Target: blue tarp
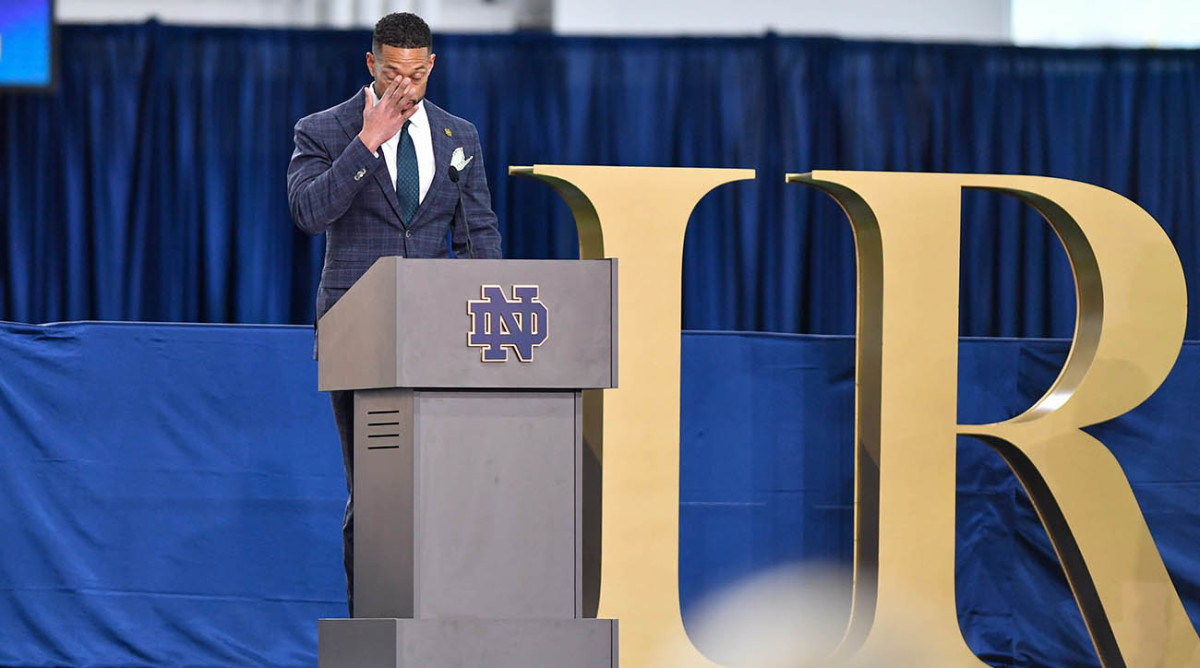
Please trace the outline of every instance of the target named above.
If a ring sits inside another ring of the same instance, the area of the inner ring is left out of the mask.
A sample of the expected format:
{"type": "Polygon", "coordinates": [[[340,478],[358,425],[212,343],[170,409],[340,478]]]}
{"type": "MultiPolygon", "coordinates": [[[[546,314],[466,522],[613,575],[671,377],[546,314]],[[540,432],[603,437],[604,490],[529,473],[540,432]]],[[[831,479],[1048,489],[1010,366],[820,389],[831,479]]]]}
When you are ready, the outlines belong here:
{"type": "MultiPolygon", "coordinates": [[[[45,326],[0,324],[0,537],[0,666],[316,666],[316,618],[345,614],[339,531],[345,492],[336,433],[327,398],[317,391],[310,327],[74,323],[45,326]]],[[[690,332],[683,335],[680,588],[685,618],[705,596],[749,573],[796,560],[850,561],[852,535],[853,338],[690,332]]],[[[964,439],[960,447],[958,585],[961,627],[972,649],[994,666],[1099,665],[1051,547],[1026,498],[1000,458],[979,443],[964,439]]],[[[1141,408],[1091,431],[1113,450],[1130,479],[1159,548],[1194,621],[1200,619],[1200,411],[1200,346],[1188,343],[1165,386],[1141,408]]],[[[961,346],[960,417],[963,422],[995,421],[1021,412],[1049,386],[1066,355],[1066,341],[966,340],[961,346]]]]}

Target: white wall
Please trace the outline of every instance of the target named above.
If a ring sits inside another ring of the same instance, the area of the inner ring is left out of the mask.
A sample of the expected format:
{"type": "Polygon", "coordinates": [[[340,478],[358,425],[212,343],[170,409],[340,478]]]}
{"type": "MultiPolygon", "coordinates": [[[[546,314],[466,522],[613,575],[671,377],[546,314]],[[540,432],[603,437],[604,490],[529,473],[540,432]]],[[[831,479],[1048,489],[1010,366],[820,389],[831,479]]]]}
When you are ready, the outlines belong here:
{"type": "Polygon", "coordinates": [[[425,18],[436,32],[507,32],[526,26],[548,27],[552,0],[355,0],[56,0],[56,18],[64,23],[124,22],[142,22],[152,18],[168,23],[204,25],[371,27],[382,15],[396,11],[413,11],[425,18]]]}
{"type": "Polygon", "coordinates": [[[382,15],[392,11],[416,11],[438,32],[505,32],[524,27],[551,28],[565,34],[668,35],[759,35],[769,30],[788,35],[830,35],[854,38],[923,41],[954,41],[1081,46],[1085,45],[1200,47],[1200,0],[821,0],[513,0],[56,0],[56,14],[61,22],[141,22],[153,17],[168,23],[216,25],[370,27],[382,15]]]}
{"type": "Polygon", "coordinates": [[[1194,48],[1200,45],[1200,1],[1190,0],[1013,0],[1013,37],[1016,44],[1068,46],[1177,47],[1194,48]]]}
{"type": "Polygon", "coordinates": [[[553,27],[556,32],[580,34],[710,34],[755,35],[770,30],[783,34],[830,35],[857,38],[878,38],[921,41],[1007,42],[1010,38],[1010,0],[827,0],[745,0],[731,2],[727,0],[554,0],[553,27]]]}
{"type": "Polygon", "coordinates": [[[202,25],[316,25],[322,21],[325,10],[322,0],[204,0],[197,2],[182,0],[56,0],[55,12],[58,21],[69,23],[86,23],[97,22],[112,23],[141,22],[153,18],[166,22],[202,25]]]}
{"type": "Polygon", "coordinates": [[[56,0],[56,14],[61,22],[141,22],[153,17],[163,22],[203,25],[247,25],[367,27],[389,11],[414,11],[427,19],[436,32],[506,32],[522,27],[545,28],[572,34],[725,34],[756,35],[771,29],[784,34],[819,34],[909,40],[956,40],[1001,42],[1009,40],[1009,0],[828,0],[819,3],[808,0],[585,0],[286,0],[56,0]]]}

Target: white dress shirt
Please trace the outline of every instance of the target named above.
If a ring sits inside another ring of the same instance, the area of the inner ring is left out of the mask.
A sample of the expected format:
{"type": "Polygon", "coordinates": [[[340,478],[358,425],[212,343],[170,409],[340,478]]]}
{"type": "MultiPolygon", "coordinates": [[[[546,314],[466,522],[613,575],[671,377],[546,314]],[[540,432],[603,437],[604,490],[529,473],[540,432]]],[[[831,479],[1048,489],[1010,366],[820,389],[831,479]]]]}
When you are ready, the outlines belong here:
{"type": "MultiPolygon", "coordinates": [[[[433,180],[435,165],[430,126],[422,100],[417,106],[417,110],[410,119],[409,133],[413,140],[418,164],[419,178],[419,202],[423,202],[433,180]]],[[[381,145],[379,150],[386,162],[393,186],[395,187],[397,168],[397,154],[400,132],[398,132],[381,145]]],[[[366,86],[374,103],[378,104],[378,98],[375,93],[373,85],[366,86]]]]}

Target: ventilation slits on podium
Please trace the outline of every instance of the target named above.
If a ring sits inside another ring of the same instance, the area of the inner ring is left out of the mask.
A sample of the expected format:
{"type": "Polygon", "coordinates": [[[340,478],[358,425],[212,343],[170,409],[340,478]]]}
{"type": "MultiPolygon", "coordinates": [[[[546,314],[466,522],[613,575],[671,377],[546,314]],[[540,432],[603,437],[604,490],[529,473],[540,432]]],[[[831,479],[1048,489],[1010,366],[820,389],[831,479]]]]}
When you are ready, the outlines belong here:
{"type": "Polygon", "coordinates": [[[400,413],[399,409],[383,410],[366,410],[365,433],[368,442],[367,449],[392,449],[399,448],[401,444],[400,413]]]}

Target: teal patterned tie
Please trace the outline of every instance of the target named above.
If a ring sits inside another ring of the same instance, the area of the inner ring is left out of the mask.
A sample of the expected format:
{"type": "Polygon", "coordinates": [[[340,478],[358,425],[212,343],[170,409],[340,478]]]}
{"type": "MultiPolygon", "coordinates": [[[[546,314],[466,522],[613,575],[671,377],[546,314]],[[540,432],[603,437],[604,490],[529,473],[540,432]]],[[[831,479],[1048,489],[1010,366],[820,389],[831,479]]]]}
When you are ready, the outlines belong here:
{"type": "Polygon", "coordinates": [[[419,204],[419,171],[414,142],[409,132],[411,121],[406,121],[401,131],[397,150],[396,171],[396,190],[401,217],[406,225],[411,223],[419,204]]]}

